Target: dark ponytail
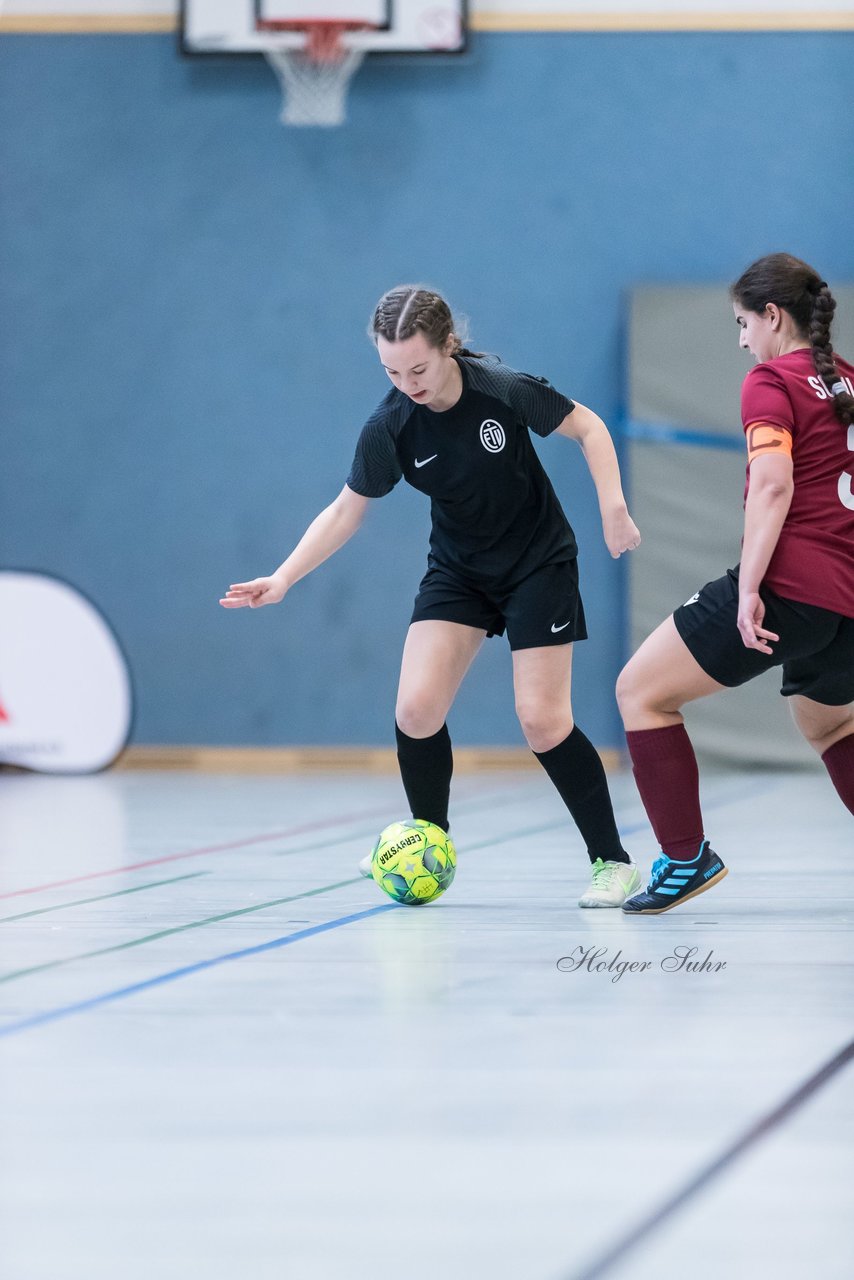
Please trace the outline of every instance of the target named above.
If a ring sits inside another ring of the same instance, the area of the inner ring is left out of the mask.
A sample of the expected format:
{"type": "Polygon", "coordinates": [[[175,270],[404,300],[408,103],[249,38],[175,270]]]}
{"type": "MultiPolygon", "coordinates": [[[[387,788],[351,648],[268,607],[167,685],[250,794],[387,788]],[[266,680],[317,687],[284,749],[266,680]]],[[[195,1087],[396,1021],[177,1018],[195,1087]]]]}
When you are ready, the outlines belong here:
{"type": "Polygon", "coordinates": [[[826,282],[805,262],[786,254],[773,254],[756,260],[729,289],[732,299],[739,305],[760,315],[764,313],[768,304],[773,303],[790,315],[801,335],[809,342],[814,366],[833,400],[836,415],[846,427],[854,423],[854,399],[836,365],[830,334],[836,303],[826,282]]]}

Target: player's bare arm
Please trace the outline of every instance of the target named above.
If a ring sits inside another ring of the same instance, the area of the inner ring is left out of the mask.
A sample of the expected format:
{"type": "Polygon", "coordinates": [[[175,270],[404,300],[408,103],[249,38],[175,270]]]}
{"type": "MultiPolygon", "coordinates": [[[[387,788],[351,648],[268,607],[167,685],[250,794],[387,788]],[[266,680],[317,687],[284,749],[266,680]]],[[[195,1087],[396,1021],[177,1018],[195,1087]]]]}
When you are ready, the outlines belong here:
{"type": "Polygon", "coordinates": [[[781,450],[771,453],[761,453],[753,456],[750,463],[750,484],[745,506],[745,526],[739,580],[738,628],[745,646],[767,654],[773,653],[769,642],[778,642],[779,636],[763,627],[765,609],[759,593],[759,588],[769,564],[791,504],[794,491],[792,454],[781,450]]]}
{"type": "Polygon", "coordinates": [[[338,497],[315,518],[293,551],[272,575],[232,585],[219,603],[226,608],[259,607],[280,602],[291,587],[329,558],[354,535],[362,523],[372,500],[356,493],[345,485],[338,497]]]}
{"type": "Polygon", "coordinates": [[[629,513],[622,488],[618,460],[611,436],[603,420],[589,408],[577,402],[575,407],[557,429],[558,433],[577,442],[581,446],[597,492],[605,542],[612,557],[616,559],[625,552],[636,549],[640,544],[640,534],[629,513]]]}

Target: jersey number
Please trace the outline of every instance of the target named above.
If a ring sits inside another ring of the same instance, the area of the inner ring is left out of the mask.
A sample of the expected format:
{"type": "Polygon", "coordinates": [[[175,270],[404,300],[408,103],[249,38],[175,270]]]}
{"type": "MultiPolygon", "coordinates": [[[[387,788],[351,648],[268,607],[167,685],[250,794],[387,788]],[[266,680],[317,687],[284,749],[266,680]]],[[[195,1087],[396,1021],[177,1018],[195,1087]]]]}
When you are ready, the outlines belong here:
{"type": "MultiPolygon", "coordinates": [[[[847,471],[843,471],[839,478],[838,487],[839,499],[846,508],[850,510],[854,510],[854,489],[852,489],[852,475],[847,471]]],[[[854,424],[848,427],[847,441],[848,449],[854,452],[854,424]]]]}

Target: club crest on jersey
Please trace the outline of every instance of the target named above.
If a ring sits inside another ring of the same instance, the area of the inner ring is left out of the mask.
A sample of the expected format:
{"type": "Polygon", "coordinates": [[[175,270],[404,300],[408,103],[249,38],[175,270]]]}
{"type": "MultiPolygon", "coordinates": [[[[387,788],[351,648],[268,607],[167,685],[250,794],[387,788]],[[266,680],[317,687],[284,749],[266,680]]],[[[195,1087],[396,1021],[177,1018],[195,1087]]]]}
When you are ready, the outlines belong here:
{"type": "Polygon", "coordinates": [[[506,441],[505,431],[501,424],[494,420],[487,419],[480,426],[480,440],[485,449],[491,453],[498,453],[504,448],[506,441]]]}

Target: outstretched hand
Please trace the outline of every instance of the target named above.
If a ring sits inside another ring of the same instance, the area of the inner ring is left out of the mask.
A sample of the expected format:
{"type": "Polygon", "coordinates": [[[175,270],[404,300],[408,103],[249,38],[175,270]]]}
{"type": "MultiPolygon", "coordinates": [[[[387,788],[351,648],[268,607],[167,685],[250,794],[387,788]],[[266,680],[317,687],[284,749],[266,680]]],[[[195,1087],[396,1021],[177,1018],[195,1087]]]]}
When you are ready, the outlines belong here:
{"type": "Polygon", "coordinates": [[[603,533],[606,545],[612,558],[616,559],[625,552],[634,550],[640,545],[641,535],[626,509],[622,509],[603,517],[603,533]]]}
{"type": "Polygon", "coordinates": [[[737,624],[744,645],[770,656],[773,652],[769,641],[778,642],[780,636],[762,627],[765,614],[765,605],[758,593],[750,592],[739,596],[737,624]]]}
{"type": "Polygon", "coordinates": [[[280,602],[286,593],[287,587],[274,575],[267,577],[260,577],[245,583],[231,584],[224,597],[218,601],[224,608],[234,609],[246,607],[255,608],[280,602]]]}

